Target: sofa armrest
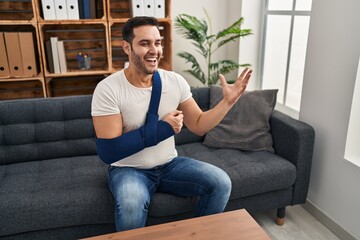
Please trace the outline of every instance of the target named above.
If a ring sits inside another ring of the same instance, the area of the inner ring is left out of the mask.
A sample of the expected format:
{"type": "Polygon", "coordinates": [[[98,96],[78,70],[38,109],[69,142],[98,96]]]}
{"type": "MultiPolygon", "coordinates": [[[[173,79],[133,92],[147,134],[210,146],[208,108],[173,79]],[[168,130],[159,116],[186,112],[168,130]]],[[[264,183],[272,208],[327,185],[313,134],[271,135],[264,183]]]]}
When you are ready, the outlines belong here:
{"type": "Polygon", "coordinates": [[[315,134],[313,127],[301,121],[294,119],[287,115],[275,110],[270,119],[270,123],[274,149],[276,154],[290,161],[296,166],[297,172],[295,183],[293,187],[293,192],[292,205],[297,204],[304,203],[306,199],[308,191],[314,144],[315,134]]]}

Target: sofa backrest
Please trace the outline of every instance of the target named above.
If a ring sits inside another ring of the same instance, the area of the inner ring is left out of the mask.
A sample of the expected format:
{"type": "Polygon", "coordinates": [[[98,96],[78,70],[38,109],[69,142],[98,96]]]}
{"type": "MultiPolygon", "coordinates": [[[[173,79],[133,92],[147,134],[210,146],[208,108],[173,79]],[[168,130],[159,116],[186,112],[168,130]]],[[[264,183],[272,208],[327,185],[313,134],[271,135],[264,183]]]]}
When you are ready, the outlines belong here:
{"type": "MultiPolygon", "coordinates": [[[[209,109],[210,103],[210,91],[208,87],[202,87],[200,88],[193,88],[191,89],[193,96],[194,99],[202,110],[205,111],[209,109]]],[[[203,136],[198,136],[189,131],[184,125],[180,133],[175,135],[175,141],[177,145],[182,144],[184,144],[194,142],[202,142],[204,138],[203,136]]]]}
{"type": "Polygon", "coordinates": [[[0,165],[14,163],[38,160],[75,156],[89,155],[96,154],[95,137],[91,116],[91,96],[73,96],[69,97],[34,99],[0,101],[0,165]]]}
{"type": "MultiPolygon", "coordinates": [[[[96,154],[95,135],[91,117],[91,96],[76,96],[49,98],[0,101],[0,165],[22,162],[76,156],[92,155],[96,154]]],[[[205,111],[209,109],[209,88],[193,88],[192,91],[194,98],[202,110],[205,111]]],[[[197,136],[184,127],[181,132],[175,136],[176,144],[183,144],[192,142],[203,141],[203,137],[197,136]]]]}

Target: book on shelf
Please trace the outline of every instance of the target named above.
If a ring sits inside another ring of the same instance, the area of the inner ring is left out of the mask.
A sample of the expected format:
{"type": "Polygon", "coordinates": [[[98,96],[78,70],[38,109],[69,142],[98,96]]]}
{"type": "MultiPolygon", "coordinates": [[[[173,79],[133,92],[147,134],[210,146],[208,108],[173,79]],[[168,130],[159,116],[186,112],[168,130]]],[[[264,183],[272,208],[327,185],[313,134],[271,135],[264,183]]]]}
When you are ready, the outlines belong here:
{"type": "Polygon", "coordinates": [[[96,19],[96,1],[94,0],[80,0],[83,1],[81,7],[83,8],[79,10],[83,12],[83,18],[86,19],[96,19]]]}
{"type": "Polygon", "coordinates": [[[57,44],[58,40],[58,37],[50,37],[51,50],[52,54],[53,63],[54,69],[54,73],[61,73],[60,66],[58,50],[57,44]]]}
{"type": "Polygon", "coordinates": [[[49,40],[45,42],[46,56],[47,60],[46,62],[48,67],[48,71],[51,73],[54,73],[54,62],[52,54],[52,49],[50,40],[49,40]]]}
{"type": "Polygon", "coordinates": [[[60,71],[62,73],[68,72],[67,71],[67,65],[65,51],[64,46],[64,42],[62,41],[57,41],[57,47],[59,59],[60,71]]]}
{"type": "Polygon", "coordinates": [[[82,0],[77,0],[78,2],[79,16],[80,19],[84,19],[85,18],[84,15],[84,1],[82,0]]]}
{"type": "Polygon", "coordinates": [[[50,40],[45,43],[46,50],[48,61],[49,72],[54,73],[65,73],[68,71],[66,57],[64,45],[64,41],[58,39],[58,37],[51,37],[50,40]]]}

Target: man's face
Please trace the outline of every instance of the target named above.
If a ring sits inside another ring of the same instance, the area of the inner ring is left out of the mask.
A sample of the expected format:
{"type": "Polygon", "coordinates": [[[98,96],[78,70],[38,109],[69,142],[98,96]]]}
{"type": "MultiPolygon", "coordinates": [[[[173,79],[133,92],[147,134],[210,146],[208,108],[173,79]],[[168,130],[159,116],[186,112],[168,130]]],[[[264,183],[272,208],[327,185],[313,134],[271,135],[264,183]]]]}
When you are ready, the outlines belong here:
{"type": "Polygon", "coordinates": [[[159,30],[154,26],[147,25],[135,28],[134,29],[134,37],[132,43],[132,48],[129,54],[129,59],[135,66],[138,70],[143,72],[147,74],[153,74],[158,68],[159,62],[163,52],[161,44],[161,38],[159,30]]]}

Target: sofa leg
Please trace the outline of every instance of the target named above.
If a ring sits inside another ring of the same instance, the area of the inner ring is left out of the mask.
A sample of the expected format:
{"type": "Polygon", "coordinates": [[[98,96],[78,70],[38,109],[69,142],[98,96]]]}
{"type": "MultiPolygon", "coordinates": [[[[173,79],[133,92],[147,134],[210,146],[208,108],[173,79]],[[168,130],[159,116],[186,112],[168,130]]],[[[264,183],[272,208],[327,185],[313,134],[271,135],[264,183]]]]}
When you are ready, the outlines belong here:
{"type": "Polygon", "coordinates": [[[278,208],[277,210],[277,214],[276,223],[279,227],[280,226],[284,225],[285,217],[285,207],[281,207],[283,208],[278,208]]]}

